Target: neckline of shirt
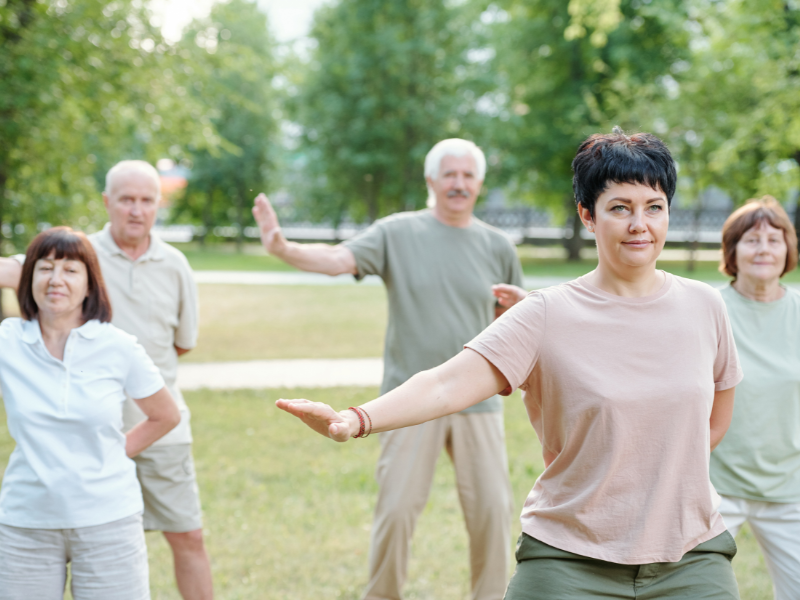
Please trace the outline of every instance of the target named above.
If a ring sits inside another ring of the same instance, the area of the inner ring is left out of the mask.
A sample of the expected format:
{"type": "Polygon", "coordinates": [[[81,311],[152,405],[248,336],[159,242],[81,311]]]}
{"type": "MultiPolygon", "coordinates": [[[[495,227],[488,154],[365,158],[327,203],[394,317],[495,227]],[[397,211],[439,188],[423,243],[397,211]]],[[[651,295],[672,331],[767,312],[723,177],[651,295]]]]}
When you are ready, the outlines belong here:
{"type": "Polygon", "coordinates": [[[446,231],[463,232],[472,230],[476,225],[476,218],[473,214],[470,223],[467,227],[459,227],[451,226],[441,222],[437,219],[433,213],[432,209],[423,209],[423,214],[425,215],[446,231]]]}
{"type": "MultiPolygon", "coordinates": [[[[24,320],[22,320],[23,334],[22,339],[27,343],[32,344],[41,340],[44,344],[41,331],[38,319],[24,320]]],[[[73,329],[71,333],[76,333],[87,339],[94,339],[97,335],[99,331],[100,321],[93,319],[88,321],[79,327],[73,329]]]]}
{"type": "Polygon", "coordinates": [[[637,297],[628,297],[616,295],[601,289],[588,282],[586,274],[576,279],[577,283],[589,291],[606,299],[625,304],[643,304],[655,301],[666,295],[670,289],[674,278],[672,274],[659,269],[658,272],[664,273],[665,279],[660,289],[656,292],[647,296],[637,297]]]}
{"type": "Polygon", "coordinates": [[[110,232],[110,222],[107,222],[100,232],[103,245],[112,253],[123,257],[132,263],[143,262],[150,260],[154,260],[159,261],[164,259],[164,253],[161,246],[162,242],[156,233],[151,229],[149,233],[150,239],[149,246],[145,253],[135,260],[133,260],[117,245],[110,232]]]}
{"type": "Polygon", "coordinates": [[[728,291],[732,296],[742,303],[756,310],[767,311],[783,306],[787,302],[791,292],[791,290],[785,286],[781,285],[784,291],[783,297],[770,302],[761,302],[747,297],[738,292],[733,286],[731,281],[722,289],[728,291]]]}

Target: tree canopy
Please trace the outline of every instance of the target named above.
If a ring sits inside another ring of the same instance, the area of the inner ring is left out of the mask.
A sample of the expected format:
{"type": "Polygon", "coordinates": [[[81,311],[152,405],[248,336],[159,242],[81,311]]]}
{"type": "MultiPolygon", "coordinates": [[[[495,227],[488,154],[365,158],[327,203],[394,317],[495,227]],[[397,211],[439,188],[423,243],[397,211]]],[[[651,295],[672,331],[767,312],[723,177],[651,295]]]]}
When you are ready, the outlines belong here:
{"type": "Polygon", "coordinates": [[[172,216],[207,226],[235,225],[240,233],[250,220],[247,208],[256,190],[276,191],[286,182],[300,213],[317,220],[371,220],[395,211],[421,207],[425,200],[423,158],[434,142],[447,137],[465,137],[483,146],[489,160],[487,187],[504,187],[511,201],[545,206],[561,218],[572,213],[569,163],[577,146],[587,135],[619,125],[628,130],[649,130],[667,139],[679,163],[682,201],[691,204],[710,184],[724,189],[737,202],[768,192],[791,204],[800,183],[800,114],[799,63],[800,5],[796,0],[448,0],[339,0],[324,5],[315,15],[309,52],[294,53],[270,39],[266,18],[251,0],[218,1],[208,17],[192,22],[178,43],[167,43],[142,0],[0,0],[0,253],[21,248],[42,223],[68,223],[89,230],[105,219],[99,195],[105,171],[120,158],[172,158],[192,167],[192,181],[172,216]]]}

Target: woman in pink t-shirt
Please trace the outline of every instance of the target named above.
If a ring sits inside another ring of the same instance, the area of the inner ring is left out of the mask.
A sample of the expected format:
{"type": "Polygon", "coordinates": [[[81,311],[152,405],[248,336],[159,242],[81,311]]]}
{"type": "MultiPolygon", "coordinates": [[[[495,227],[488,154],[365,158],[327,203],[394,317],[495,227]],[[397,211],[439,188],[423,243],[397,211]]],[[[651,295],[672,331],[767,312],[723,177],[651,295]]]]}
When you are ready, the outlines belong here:
{"type": "Polygon", "coordinates": [[[598,269],[574,281],[531,293],[467,345],[465,350],[442,366],[420,373],[391,392],[362,406],[338,412],[326,405],[305,400],[278,400],[279,407],[297,416],[316,431],[338,441],[422,423],[463,409],[497,393],[507,394],[520,387],[531,422],[541,442],[546,466],[524,504],[516,570],[506,593],[507,599],[637,598],[739,599],[730,561],[737,549],[717,510],[719,498],[709,481],[709,455],[730,426],[735,386],[742,377],[725,307],[719,293],[707,285],[656,270],[656,262],[665,242],[677,172],[664,142],[647,133],[628,136],[616,129],[611,135],[593,135],[581,145],[573,164],[573,183],[578,211],[585,226],[597,236],[598,269]]]}

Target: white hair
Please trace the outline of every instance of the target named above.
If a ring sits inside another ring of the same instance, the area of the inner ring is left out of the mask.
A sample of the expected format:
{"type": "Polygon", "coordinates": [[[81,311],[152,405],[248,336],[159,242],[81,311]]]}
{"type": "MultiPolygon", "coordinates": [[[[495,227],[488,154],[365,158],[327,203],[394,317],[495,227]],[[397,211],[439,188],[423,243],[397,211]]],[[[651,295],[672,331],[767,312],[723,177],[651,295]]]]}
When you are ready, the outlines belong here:
{"type": "MultiPolygon", "coordinates": [[[[433,180],[438,178],[442,159],[446,156],[459,157],[469,155],[475,160],[477,170],[476,177],[479,181],[483,181],[486,173],[486,161],[484,153],[477,145],[470,141],[458,138],[449,138],[436,143],[426,156],[424,164],[424,176],[433,180]]],[[[428,185],[428,197],[427,204],[429,208],[435,207],[436,200],[435,195],[430,185],[428,185]]]]}
{"type": "Polygon", "coordinates": [[[114,179],[120,174],[124,172],[136,172],[151,178],[156,184],[159,197],[161,193],[161,187],[160,176],[156,168],[146,161],[140,160],[123,160],[114,165],[107,173],[105,181],[105,188],[104,192],[109,196],[113,187],[114,179]]]}

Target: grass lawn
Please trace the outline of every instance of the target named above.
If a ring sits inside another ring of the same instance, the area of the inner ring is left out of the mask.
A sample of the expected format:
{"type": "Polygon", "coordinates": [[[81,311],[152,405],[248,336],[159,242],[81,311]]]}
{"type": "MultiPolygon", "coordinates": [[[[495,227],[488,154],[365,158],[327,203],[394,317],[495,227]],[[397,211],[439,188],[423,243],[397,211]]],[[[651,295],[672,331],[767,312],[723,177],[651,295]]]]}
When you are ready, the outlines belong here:
{"type": "MultiPolygon", "coordinates": [[[[379,449],[377,436],[340,445],[311,433],[304,426],[274,409],[273,401],[279,397],[308,397],[342,407],[361,403],[375,396],[377,389],[339,388],[320,390],[283,390],[185,393],[193,412],[196,463],[203,502],[207,541],[212,560],[217,596],[220,600],[280,600],[357,599],[365,583],[370,526],[376,491],[373,472],[379,449]]],[[[406,598],[421,600],[460,600],[468,598],[467,538],[454,485],[453,469],[445,454],[440,457],[431,498],[420,520],[414,540],[406,598]]],[[[532,484],[543,468],[540,447],[527,419],[520,397],[517,393],[506,401],[506,426],[510,469],[517,515],[532,484]]],[[[734,562],[743,600],[767,600],[772,598],[768,575],[752,534],[747,529],[738,537],[739,553],[734,562]]],[[[170,551],[159,532],[147,534],[152,582],[153,600],[180,600],[173,582],[170,551]]],[[[13,445],[0,410],[0,463],[4,468],[13,445]]],[[[520,530],[516,518],[511,525],[515,540],[520,530]]]]}
{"type": "Polygon", "coordinates": [[[386,294],[383,286],[277,286],[217,285],[199,285],[201,310],[200,345],[183,359],[195,362],[281,358],[350,358],[382,356],[387,314],[386,294]]]}

